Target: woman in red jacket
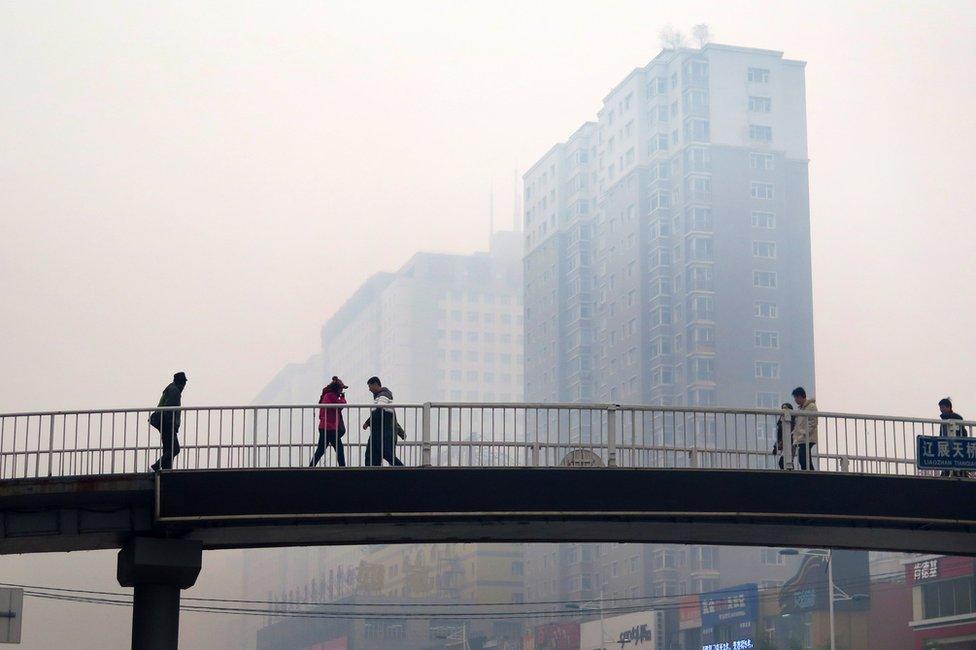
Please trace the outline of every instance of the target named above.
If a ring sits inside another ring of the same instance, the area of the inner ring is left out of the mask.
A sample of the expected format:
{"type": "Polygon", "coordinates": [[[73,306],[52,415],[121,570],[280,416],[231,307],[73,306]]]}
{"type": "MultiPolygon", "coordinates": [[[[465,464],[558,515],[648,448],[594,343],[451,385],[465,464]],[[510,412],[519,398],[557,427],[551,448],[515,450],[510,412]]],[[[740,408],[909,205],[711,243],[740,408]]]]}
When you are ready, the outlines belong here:
{"type": "MultiPolygon", "coordinates": [[[[309,467],[315,466],[325,453],[326,445],[332,446],[336,451],[337,462],[339,466],[346,466],[342,438],[346,432],[341,408],[323,408],[319,410],[318,444],[309,467]]],[[[321,404],[346,404],[344,390],[348,387],[337,377],[333,375],[331,383],[324,387],[319,402],[321,404]]]]}

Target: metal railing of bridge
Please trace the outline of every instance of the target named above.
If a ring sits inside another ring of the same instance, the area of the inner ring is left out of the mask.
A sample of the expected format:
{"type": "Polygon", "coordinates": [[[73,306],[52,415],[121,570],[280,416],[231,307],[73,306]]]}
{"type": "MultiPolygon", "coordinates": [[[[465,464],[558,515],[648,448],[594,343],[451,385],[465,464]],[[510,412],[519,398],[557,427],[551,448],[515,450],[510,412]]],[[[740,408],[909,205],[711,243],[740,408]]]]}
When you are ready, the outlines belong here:
{"type": "MultiPolygon", "coordinates": [[[[944,420],[824,412],[814,413],[758,409],[628,406],[602,404],[428,403],[391,406],[406,438],[396,441],[395,452],[406,466],[483,467],[618,466],[636,468],[710,468],[779,470],[779,458],[771,453],[776,439],[776,423],[782,416],[818,418],[818,442],[813,452],[815,470],[900,475],[937,475],[915,467],[915,438],[920,435],[939,435],[944,420]]],[[[0,479],[97,475],[147,472],[160,454],[160,433],[148,423],[152,412],[178,412],[181,422],[178,434],[181,451],[175,458],[174,469],[271,468],[307,467],[317,442],[320,409],[340,409],[347,431],[342,440],[348,466],[365,466],[370,432],[361,428],[374,406],[370,404],[329,405],[301,405],[150,408],[0,414],[0,479]]],[[[336,467],[336,452],[328,447],[319,467],[336,467]]],[[[790,445],[786,445],[786,467],[793,461],[790,445]]],[[[976,422],[954,422],[957,426],[976,427],[976,422]]],[[[382,437],[387,446],[394,436],[382,437]]]]}

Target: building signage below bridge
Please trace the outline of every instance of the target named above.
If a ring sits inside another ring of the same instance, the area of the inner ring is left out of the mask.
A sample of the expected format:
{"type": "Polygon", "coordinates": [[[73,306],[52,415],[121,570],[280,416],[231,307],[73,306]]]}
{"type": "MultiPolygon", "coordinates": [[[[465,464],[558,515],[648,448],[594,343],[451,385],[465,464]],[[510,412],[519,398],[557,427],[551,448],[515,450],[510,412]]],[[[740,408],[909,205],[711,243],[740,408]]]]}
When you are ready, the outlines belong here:
{"type": "Polygon", "coordinates": [[[747,650],[755,647],[755,640],[758,627],[759,599],[758,588],[755,582],[701,595],[702,650],[747,650]],[[719,641],[724,638],[732,641],[719,641]]]}
{"type": "MultiPolygon", "coordinates": [[[[626,650],[630,649],[641,650],[645,648],[652,649],[658,647],[658,612],[651,610],[610,617],[600,620],[592,620],[580,626],[580,650],[599,650],[612,647],[626,650]]],[[[590,610],[589,614],[596,613],[590,610]]]]}
{"type": "Polygon", "coordinates": [[[921,469],[943,469],[976,470],[976,438],[953,436],[918,436],[917,441],[917,467],[921,469]]]}

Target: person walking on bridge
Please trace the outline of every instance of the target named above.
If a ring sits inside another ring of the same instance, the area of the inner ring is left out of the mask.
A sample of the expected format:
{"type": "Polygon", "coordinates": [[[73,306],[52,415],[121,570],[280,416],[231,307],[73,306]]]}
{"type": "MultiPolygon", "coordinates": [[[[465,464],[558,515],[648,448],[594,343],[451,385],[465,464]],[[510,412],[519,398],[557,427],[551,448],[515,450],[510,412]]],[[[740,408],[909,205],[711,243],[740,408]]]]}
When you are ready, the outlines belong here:
{"type": "MultiPolygon", "coordinates": [[[[154,472],[163,469],[171,469],[174,457],[180,453],[180,448],[178,436],[181,420],[181,410],[167,410],[165,411],[154,411],[150,416],[149,423],[160,432],[163,452],[161,456],[151,467],[154,472]]],[[[185,372],[177,372],[173,377],[173,381],[163,391],[157,407],[181,407],[181,396],[187,382],[187,378],[185,372]]]]}
{"type": "MultiPolygon", "coordinates": [[[[788,416],[784,413],[778,419],[776,425],[776,441],[771,452],[774,456],[779,455],[778,464],[780,469],[784,469],[784,444],[791,444],[792,433],[796,418],[796,416],[788,416]]],[[[786,402],[779,407],[785,411],[792,411],[793,407],[790,403],[786,402]]],[[[795,458],[795,449],[793,455],[795,458]]]]}
{"type": "MultiPolygon", "coordinates": [[[[342,437],[346,434],[346,429],[341,408],[321,408],[319,411],[318,444],[308,467],[315,467],[324,454],[326,446],[332,446],[336,452],[337,463],[341,467],[346,466],[342,437]]],[[[346,404],[344,390],[348,388],[337,376],[333,376],[331,382],[324,387],[318,404],[346,404]]]]}
{"type": "Polygon", "coordinates": [[[815,469],[812,457],[813,447],[817,444],[818,436],[818,417],[814,415],[803,416],[804,412],[817,412],[817,406],[815,400],[807,397],[804,387],[797,387],[792,392],[793,399],[799,408],[799,412],[795,419],[795,423],[793,431],[793,442],[796,453],[797,462],[800,469],[815,469]]]}
{"type": "Polygon", "coordinates": [[[397,425],[394,409],[389,406],[393,400],[393,395],[391,390],[383,386],[379,378],[373,375],[367,382],[367,387],[373,395],[376,407],[371,410],[370,417],[363,423],[363,429],[370,429],[370,433],[365,454],[365,466],[381,466],[383,460],[394,466],[404,465],[395,455],[395,435],[403,436],[397,425]]]}
{"type": "MultiPolygon", "coordinates": [[[[940,437],[968,437],[968,430],[962,425],[946,422],[940,426],[940,437]]],[[[963,420],[964,418],[953,410],[953,405],[950,398],[947,397],[940,400],[938,404],[940,411],[940,418],[943,420],[963,420]]],[[[969,472],[960,470],[942,470],[941,476],[969,477],[969,472]]]]}

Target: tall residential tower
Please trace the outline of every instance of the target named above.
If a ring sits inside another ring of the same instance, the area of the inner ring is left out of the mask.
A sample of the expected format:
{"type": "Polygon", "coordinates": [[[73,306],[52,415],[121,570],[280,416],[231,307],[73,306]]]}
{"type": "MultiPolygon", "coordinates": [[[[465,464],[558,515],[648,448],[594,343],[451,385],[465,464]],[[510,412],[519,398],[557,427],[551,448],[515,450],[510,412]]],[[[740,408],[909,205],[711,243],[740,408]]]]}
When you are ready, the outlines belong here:
{"type": "Polygon", "coordinates": [[[587,122],[564,143],[555,146],[525,174],[524,247],[526,338],[526,398],[530,401],[592,401],[665,405],[711,405],[777,407],[797,383],[813,388],[814,374],[804,63],[783,59],[782,52],[709,44],[699,49],[664,50],[645,67],[634,70],[605,97],[596,123],[587,122]]]}

